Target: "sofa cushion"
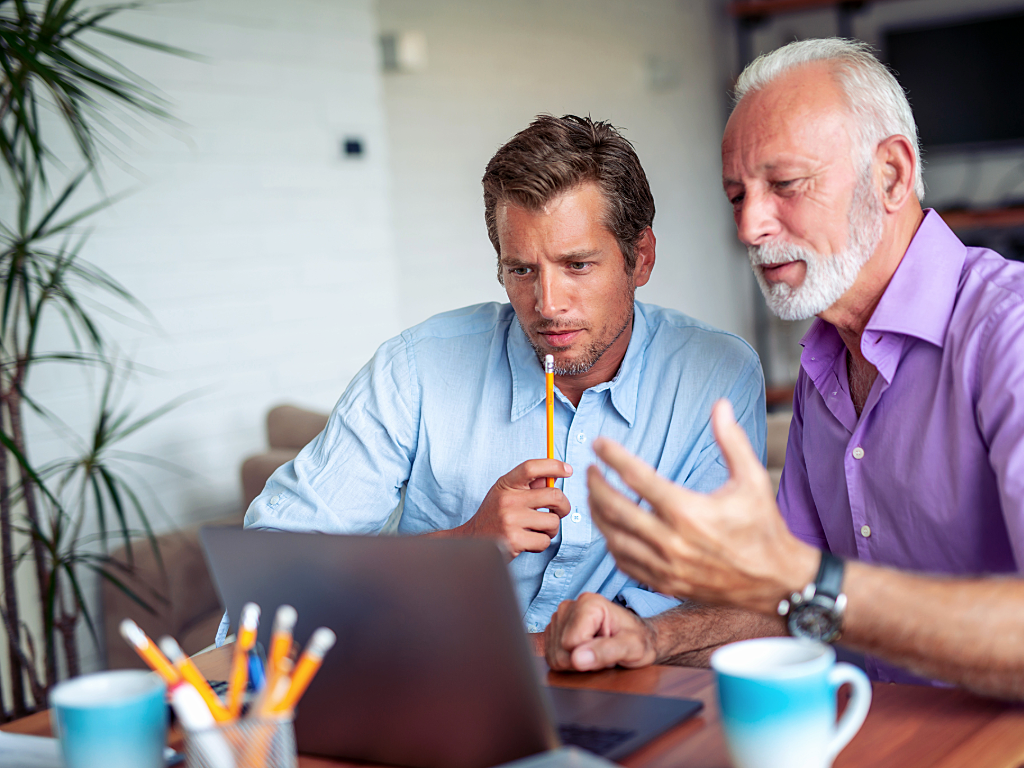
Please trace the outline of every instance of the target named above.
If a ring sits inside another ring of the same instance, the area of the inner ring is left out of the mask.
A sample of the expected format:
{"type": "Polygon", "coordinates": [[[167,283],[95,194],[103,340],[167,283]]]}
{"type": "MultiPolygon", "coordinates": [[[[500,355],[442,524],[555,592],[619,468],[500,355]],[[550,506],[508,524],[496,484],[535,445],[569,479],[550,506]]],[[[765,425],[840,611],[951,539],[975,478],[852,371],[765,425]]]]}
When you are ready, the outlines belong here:
{"type": "Polygon", "coordinates": [[[301,449],[318,435],[325,428],[328,418],[326,414],[315,412],[289,405],[280,405],[270,410],[267,416],[267,431],[268,443],[271,448],[284,448],[301,449]]]}

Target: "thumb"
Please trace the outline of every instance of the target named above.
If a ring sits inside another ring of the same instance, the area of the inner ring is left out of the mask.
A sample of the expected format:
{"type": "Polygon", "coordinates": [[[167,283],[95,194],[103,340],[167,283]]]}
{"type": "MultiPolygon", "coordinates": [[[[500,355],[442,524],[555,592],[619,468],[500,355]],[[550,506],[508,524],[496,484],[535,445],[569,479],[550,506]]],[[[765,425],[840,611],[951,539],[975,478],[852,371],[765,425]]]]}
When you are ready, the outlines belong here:
{"type": "Polygon", "coordinates": [[[643,653],[643,649],[640,645],[637,637],[631,633],[596,638],[574,649],[571,655],[572,667],[578,671],[590,671],[613,667],[620,664],[628,667],[636,664],[640,659],[643,653]]]}
{"type": "Polygon", "coordinates": [[[736,422],[732,406],[729,400],[722,398],[713,405],[711,422],[715,437],[730,473],[730,477],[741,482],[748,480],[756,476],[763,468],[750,443],[746,433],[740,425],[736,422]]]}

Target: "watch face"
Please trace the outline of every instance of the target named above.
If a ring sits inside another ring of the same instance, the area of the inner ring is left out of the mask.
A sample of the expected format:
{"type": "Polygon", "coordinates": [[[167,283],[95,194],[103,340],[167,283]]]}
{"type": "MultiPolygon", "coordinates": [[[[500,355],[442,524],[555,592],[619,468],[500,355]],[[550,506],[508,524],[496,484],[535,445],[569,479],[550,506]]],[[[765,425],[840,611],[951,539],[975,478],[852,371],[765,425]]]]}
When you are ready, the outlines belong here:
{"type": "Polygon", "coordinates": [[[788,618],[788,627],[792,635],[796,637],[803,637],[817,641],[830,642],[838,636],[839,630],[839,622],[832,606],[821,605],[813,601],[794,608],[788,618]]]}

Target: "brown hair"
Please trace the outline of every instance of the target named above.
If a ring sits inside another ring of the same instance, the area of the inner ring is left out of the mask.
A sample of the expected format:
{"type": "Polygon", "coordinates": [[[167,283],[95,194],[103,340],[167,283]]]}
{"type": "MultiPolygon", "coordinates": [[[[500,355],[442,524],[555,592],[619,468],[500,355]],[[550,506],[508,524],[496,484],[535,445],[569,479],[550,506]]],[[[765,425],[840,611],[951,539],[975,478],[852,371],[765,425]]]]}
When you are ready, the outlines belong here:
{"type": "Polygon", "coordinates": [[[632,145],[607,122],[595,122],[589,117],[539,115],[531,124],[499,149],[489,162],[482,180],[484,190],[485,220],[489,237],[498,255],[498,280],[503,283],[496,217],[498,203],[512,203],[532,211],[539,210],[555,197],[588,182],[595,182],[603,193],[606,205],[603,222],[616,239],[624,258],[626,273],[631,273],[636,261],[635,245],[654,219],[655,205],[646,176],[632,145]]]}

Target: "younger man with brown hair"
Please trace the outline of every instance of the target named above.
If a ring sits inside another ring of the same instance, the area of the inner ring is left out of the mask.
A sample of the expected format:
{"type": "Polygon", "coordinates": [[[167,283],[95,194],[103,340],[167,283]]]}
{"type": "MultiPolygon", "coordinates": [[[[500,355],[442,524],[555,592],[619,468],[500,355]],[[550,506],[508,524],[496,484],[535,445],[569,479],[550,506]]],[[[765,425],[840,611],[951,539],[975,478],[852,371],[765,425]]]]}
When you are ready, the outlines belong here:
{"type": "Polygon", "coordinates": [[[712,402],[728,397],[758,454],[765,455],[764,385],[758,358],[744,341],[677,312],[635,302],[634,290],[648,282],[655,262],[654,201],[634,148],[608,124],[570,115],[560,118],[541,116],[500,149],[489,163],[483,181],[488,232],[498,254],[498,275],[511,303],[482,304],[438,315],[386,342],[347,387],[322,434],[273,475],[246,514],[247,527],[376,535],[406,496],[397,529],[400,534],[491,537],[506,546],[527,630],[541,631],[560,602],[590,590],[649,616],[677,603],[647,589],[617,569],[590,517],[583,468],[594,461],[590,442],[600,434],[613,437],[680,484],[706,493],[721,484],[728,475],[708,424],[712,402]],[[546,432],[545,383],[541,359],[554,355],[556,376],[555,440],[557,459],[543,459],[546,432]],[[556,488],[546,488],[546,477],[558,478],[556,488]]]}

